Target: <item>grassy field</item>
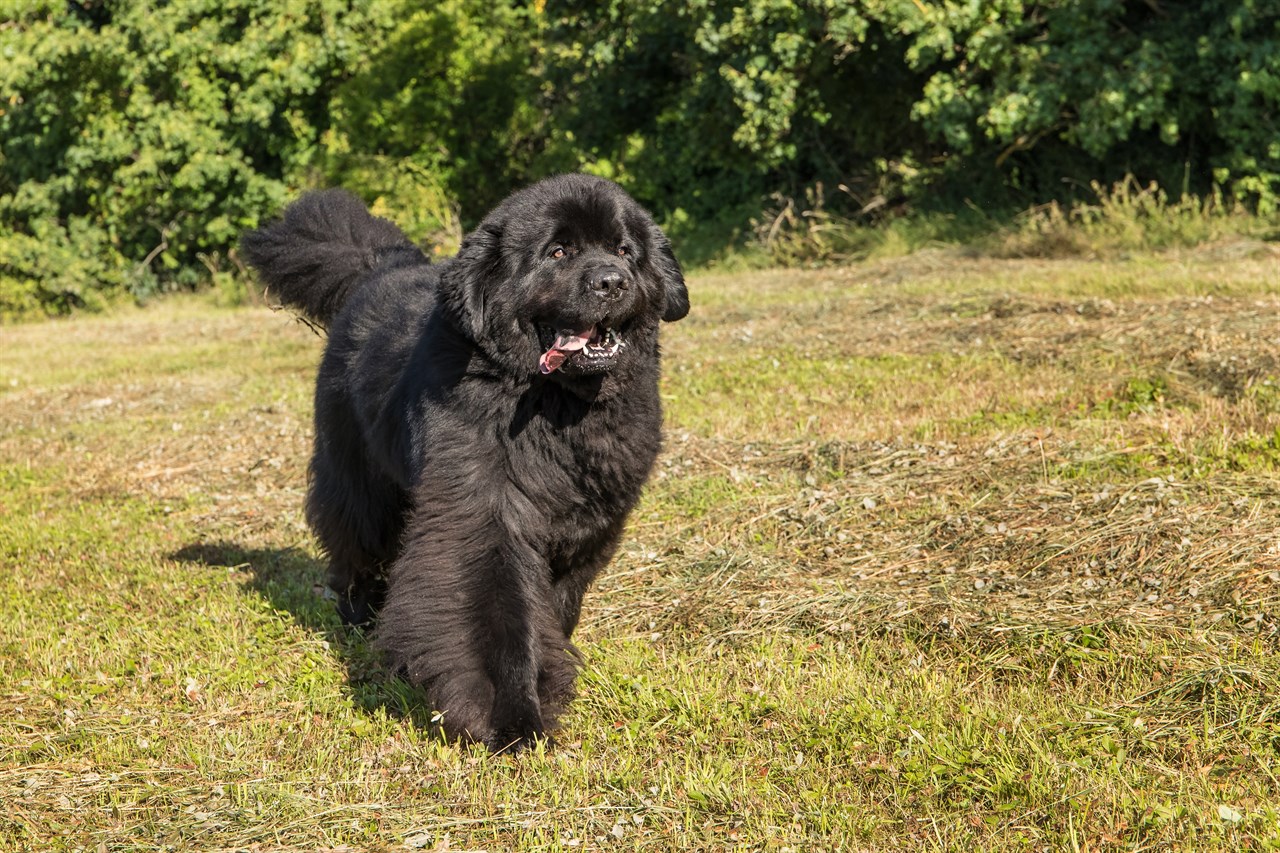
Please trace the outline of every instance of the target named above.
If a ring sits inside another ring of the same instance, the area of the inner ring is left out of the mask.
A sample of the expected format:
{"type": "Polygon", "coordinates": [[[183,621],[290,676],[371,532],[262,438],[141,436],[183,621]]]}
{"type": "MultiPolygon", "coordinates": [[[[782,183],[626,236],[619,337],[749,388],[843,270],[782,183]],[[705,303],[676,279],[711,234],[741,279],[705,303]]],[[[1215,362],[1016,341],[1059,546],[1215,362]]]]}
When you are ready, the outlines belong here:
{"type": "Polygon", "coordinates": [[[1114,261],[988,261],[942,251],[836,269],[705,276],[691,282],[695,311],[666,336],[667,449],[619,557],[588,600],[579,637],[588,665],[556,750],[495,758],[433,741],[416,694],[386,676],[362,637],[342,630],[320,585],[324,570],[301,516],[310,433],[310,388],[322,340],[284,313],[179,300],[107,316],[0,329],[0,850],[958,850],[1280,850],[1280,302],[1276,252],[1261,244],[1224,244],[1195,251],[1114,261]]]}

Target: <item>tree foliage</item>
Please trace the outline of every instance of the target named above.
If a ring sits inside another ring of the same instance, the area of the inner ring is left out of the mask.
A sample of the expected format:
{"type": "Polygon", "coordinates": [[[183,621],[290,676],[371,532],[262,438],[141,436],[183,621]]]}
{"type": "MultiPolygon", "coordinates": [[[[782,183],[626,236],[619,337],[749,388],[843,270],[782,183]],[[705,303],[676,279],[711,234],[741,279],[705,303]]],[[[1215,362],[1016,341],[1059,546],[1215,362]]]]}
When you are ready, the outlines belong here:
{"type": "Polygon", "coordinates": [[[552,171],[584,168],[617,178],[681,235],[710,223],[741,224],[777,193],[796,197],[819,183],[838,188],[851,213],[977,204],[996,210],[1070,198],[1077,189],[1131,175],[1178,193],[1216,194],[1271,214],[1280,198],[1280,21],[1267,1],[983,0],[758,0],[750,4],[702,0],[441,0],[141,0],[0,0],[0,314],[92,304],[105,295],[189,286],[225,264],[238,235],[306,186],[343,182],[404,223],[416,238],[447,245],[511,188],[552,171]]]}
{"type": "Polygon", "coordinates": [[[587,155],[605,159],[637,183],[662,178],[653,199],[678,200],[704,216],[729,200],[718,185],[737,181],[748,199],[764,190],[796,191],[817,180],[844,182],[864,201],[887,189],[916,204],[949,189],[953,196],[1035,204],[1129,174],[1200,194],[1217,187],[1265,211],[1275,210],[1280,179],[1280,20],[1260,2],[1138,3],[1119,0],[953,0],[925,3],[914,0],[762,0],[749,4],[655,0],[610,0],[604,7],[580,2],[551,3],[553,72],[577,101],[557,121],[578,134],[587,155]],[[621,108],[621,120],[600,122],[612,103],[621,108]]]}
{"type": "Polygon", "coordinates": [[[290,179],[314,164],[320,134],[328,124],[328,93],[359,51],[361,16],[339,0],[189,0],[167,4],[94,2],[29,4],[0,31],[0,90],[8,101],[0,118],[0,279],[0,300],[10,304],[25,291],[56,308],[86,303],[97,291],[126,288],[142,296],[166,284],[192,284],[203,268],[219,262],[244,228],[284,200],[290,179]]]}
{"type": "Polygon", "coordinates": [[[331,103],[332,130],[326,138],[328,179],[353,186],[395,208],[418,208],[407,217],[416,236],[447,231],[454,205],[473,222],[533,173],[541,129],[540,94],[532,63],[537,44],[537,18],[531,6],[482,0],[448,0],[429,4],[408,0],[374,3],[380,22],[376,50],[335,90],[331,103]]]}
{"type": "Polygon", "coordinates": [[[912,43],[906,58],[916,68],[929,71],[929,78],[911,114],[948,157],[951,173],[977,162],[997,166],[1002,182],[1025,186],[1037,199],[1056,196],[1063,179],[1086,184],[1088,177],[1112,182],[1130,172],[1180,190],[1204,193],[1216,185],[1267,212],[1276,210],[1280,183],[1280,19],[1266,0],[1210,0],[1194,3],[1097,1],[1032,3],[1019,0],[990,0],[976,4],[946,2],[901,22],[912,43]]]}

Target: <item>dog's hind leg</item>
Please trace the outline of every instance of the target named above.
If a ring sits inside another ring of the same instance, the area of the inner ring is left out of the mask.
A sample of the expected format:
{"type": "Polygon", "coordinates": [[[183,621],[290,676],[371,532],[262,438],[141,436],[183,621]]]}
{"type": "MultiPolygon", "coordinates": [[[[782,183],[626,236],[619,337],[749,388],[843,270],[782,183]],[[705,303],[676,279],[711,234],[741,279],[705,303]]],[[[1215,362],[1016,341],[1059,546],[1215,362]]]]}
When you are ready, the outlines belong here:
{"type": "Polygon", "coordinates": [[[382,606],[386,591],[385,573],[395,556],[403,526],[405,498],[402,490],[389,480],[371,478],[369,467],[353,463],[351,450],[338,465],[332,454],[333,447],[317,448],[311,469],[311,480],[307,502],[307,519],[329,559],[328,586],[338,596],[337,609],[344,622],[357,627],[371,623],[382,606]]]}

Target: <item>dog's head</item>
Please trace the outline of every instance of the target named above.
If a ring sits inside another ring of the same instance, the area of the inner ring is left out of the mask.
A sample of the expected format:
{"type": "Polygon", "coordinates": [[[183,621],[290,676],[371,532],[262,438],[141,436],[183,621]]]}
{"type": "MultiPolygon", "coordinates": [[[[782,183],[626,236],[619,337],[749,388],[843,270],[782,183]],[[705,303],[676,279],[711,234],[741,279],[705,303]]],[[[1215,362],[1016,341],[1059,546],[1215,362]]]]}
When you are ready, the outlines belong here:
{"type": "Polygon", "coordinates": [[[632,358],[654,359],[659,321],[677,321],[687,314],[690,304],[682,272],[667,239],[646,211],[616,184],[594,176],[572,174],[546,179],[513,195],[492,211],[466,240],[442,283],[445,299],[464,329],[485,351],[517,372],[539,372],[562,380],[620,372],[632,358]]]}

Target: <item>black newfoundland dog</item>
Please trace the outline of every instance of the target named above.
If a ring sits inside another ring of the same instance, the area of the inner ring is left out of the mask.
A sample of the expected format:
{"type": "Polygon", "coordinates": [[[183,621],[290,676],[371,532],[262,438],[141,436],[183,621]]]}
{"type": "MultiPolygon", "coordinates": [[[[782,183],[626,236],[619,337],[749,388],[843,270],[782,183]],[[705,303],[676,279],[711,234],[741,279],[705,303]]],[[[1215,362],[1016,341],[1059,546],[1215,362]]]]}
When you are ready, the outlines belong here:
{"type": "Polygon", "coordinates": [[[660,322],[681,320],[689,309],[686,286],[667,239],[640,205],[607,179],[565,174],[542,181],[507,198],[464,241],[456,257],[434,264],[389,221],[373,217],[358,199],[338,189],[308,194],[287,209],[281,220],[243,236],[242,250],[271,293],[329,331],[315,394],[315,442],[306,517],[330,559],[329,584],[338,593],[340,614],[350,624],[376,623],[375,640],[397,670],[425,689],[447,735],[482,742],[494,751],[519,748],[548,735],[571,697],[580,659],[571,641],[584,593],[615,551],[624,523],[659,452],[661,415],[658,391],[660,322]]]}

